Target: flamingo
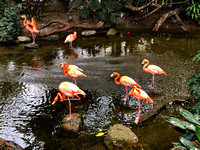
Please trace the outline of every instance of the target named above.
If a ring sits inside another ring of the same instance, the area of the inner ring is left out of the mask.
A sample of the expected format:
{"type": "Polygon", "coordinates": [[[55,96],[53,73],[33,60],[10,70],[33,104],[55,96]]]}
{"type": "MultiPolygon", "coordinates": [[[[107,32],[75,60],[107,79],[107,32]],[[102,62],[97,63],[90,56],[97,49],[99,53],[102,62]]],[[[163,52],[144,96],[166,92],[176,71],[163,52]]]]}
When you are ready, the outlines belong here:
{"type": "Polygon", "coordinates": [[[160,66],[153,65],[149,65],[149,61],[146,59],[145,59],[142,61],[143,69],[146,73],[147,72],[151,73],[153,75],[152,78],[152,85],[148,85],[153,89],[154,89],[154,75],[157,74],[165,74],[163,75],[167,76],[166,72],[159,67],[160,66]]]}
{"type": "Polygon", "coordinates": [[[33,40],[33,44],[32,42],[33,46],[35,43],[35,39],[36,37],[35,33],[39,33],[39,30],[38,32],[36,22],[34,18],[33,17],[31,23],[28,19],[27,21],[27,17],[24,15],[20,16],[24,19],[23,25],[24,23],[25,28],[31,32],[33,40]]]}
{"type": "Polygon", "coordinates": [[[77,32],[72,33],[74,34],[69,34],[66,38],[64,42],[65,43],[69,42],[69,46],[72,47],[72,43],[77,37],[77,32]]]}
{"type": "Polygon", "coordinates": [[[153,103],[153,101],[148,95],[146,92],[140,89],[135,86],[133,88],[129,93],[130,96],[135,96],[133,97],[137,98],[139,107],[138,110],[138,115],[135,120],[134,122],[137,124],[139,122],[140,116],[140,109],[141,107],[140,100],[146,100],[150,102],[151,103],[153,103]]]}
{"type": "Polygon", "coordinates": [[[83,70],[78,67],[74,65],[71,65],[71,67],[68,63],[64,62],[65,63],[61,63],[61,66],[63,70],[65,76],[69,76],[72,77],[75,83],[76,84],[77,84],[76,81],[77,76],[78,77],[83,77],[81,76],[88,77],[83,73],[80,71],[83,70]]]}
{"type": "Polygon", "coordinates": [[[122,85],[121,84],[125,86],[126,90],[126,95],[124,101],[126,101],[128,96],[128,91],[127,87],[132,87],[136,86],[140,88],[142,87],[131,78],[127,76],[121,76],[121,79],[119,73],[115,72],[114,71],[111,75],[111,77],[116,76],[117,76],[114,81],[116,81],[114,82],[118,85],[122,85]],[[119,81],[116,80],[120,79],[119,80],[119,81]]]}
{"type": "Polygon", "coordinates": [[[66,70],[70,69],[82,71],[84,71],[77,66],[75,65],[70,65],[66,62],[61,62],[63,63],[60,63],[61,68],[65,69],[65,70],[68,69],[66,70]],[[68,67],[67,68],[67,66],[68,66],[68,67]],[[64,68],[64,67],[65,67],[66,68],[64,68]]]}
{"type": "Polygon", "coordinates": [[[83,95],[85,98],[85,94],[86,95],[84,91],[83,91],[76,85],[70,82],[64,82],[60,83],[60,84],[58,88],[60,92],[60,93],[58,92],[56,97],[55,97],[53,102],[52,105],[54,105],[57,100],[58,102],[59,96],[61,100],[59,101],[63,101],[68,100],[69,104],[69,111],[70,115],[69,118],[66,119],[69,120],[71,119],[71,104],[70,100],[80,100],[80,97],[77,95],[79,94],[83,95]],[[75,95],[78,98],[74,98],[75,95]],[[70,97],[73,99],[68,98],[70,97]],[[66,98],[67,95],[67,100],[66,98]]]}

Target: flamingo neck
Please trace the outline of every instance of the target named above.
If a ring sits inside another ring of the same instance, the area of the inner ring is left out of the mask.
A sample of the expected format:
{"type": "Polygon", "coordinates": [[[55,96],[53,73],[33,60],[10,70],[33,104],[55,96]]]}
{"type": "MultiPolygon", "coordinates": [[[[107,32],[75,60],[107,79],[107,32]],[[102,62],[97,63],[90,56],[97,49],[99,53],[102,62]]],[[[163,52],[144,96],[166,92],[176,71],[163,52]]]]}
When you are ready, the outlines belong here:
{"type": "Polygon", "coordinates": [[[149,61],[148,61],[144,64],[143,69],[144,70],[146,70],[149,64],[149,61]]]}
{"type": "Polygon", "coordinates": [[[118,81],[117,80],[119,79],[120,75],[118,74],[116,74],[117,76],[114,80],[116,84],[120,85],[121,83],[118,81]]]}
{"type": "Polygon", "coordinates": [[[24,20],[24,22],[23,23],[25,27],[27,24],[27,19],[25,15],[24,20]]]}

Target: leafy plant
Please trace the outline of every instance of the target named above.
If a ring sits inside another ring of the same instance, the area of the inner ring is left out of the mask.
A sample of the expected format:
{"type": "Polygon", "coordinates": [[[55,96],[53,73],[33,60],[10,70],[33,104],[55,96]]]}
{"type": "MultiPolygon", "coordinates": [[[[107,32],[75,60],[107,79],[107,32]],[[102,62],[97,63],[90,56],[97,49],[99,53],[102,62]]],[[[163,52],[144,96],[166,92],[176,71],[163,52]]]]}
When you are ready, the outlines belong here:
{"type": "Polygon", "coordinates": [[[197,103],[192,107],[190,111],[186,110],[182,108],[179,109],[180,114],[186,119],[186,121],[182,121],[174,117],[164,116],[164,119],[176,127],[183,129],[178,131],[182,131],[183,135],[183,136],[180,137],[180,142],[178,143],[172,143],[175,145],[174,149],[179,149],[184,150],[188,149],[192,150],[196,150],[200,149],[200,123],[199,119],[200,117],[199,113],[200,107],[200,102],[197,103]],[[192,112],[194,113],[191,113],[192,112]]]}
{"type": "Polygon", "coordinates": [[[200,25],[200,2],[199,1],[195,2],[196,1],[192,0],[191,1],[187,3],[187,5],[186,12],[187,16],[192,17],[190,18],[197,20],[200,25]]]}
{"type": "Polygon", "coordinates": [[[117,19],[116,17],[121,13],[122,9],[122,3],[121,5],[120,1],[106,1],[92,0],[88,0],[88,4],[83,6],[80,6],[79,9],[81,13],[81,17],[83,18],[87,18],[91,16],[94,18],[94,22],[96,23],[100,21],[109,21],[113,23],[117,23],[117,19]]]}
{"type": "Polygon", "coordinates": [[[19,33],[20,29],[19,27],[20,25],[17,13],[17,9],[16,7],[13,7],[9,8],[5,8],[3,13],[1,17],[0,18],[0,42],[7,42],[12,41],[15,36],[19,33]]]}
{"type": "MultiPolygon", "coordinates": [[[[189,78],[186,82],[187,85],[189,89],[190,93],[190,95],[195,97],[196,99],[200,99],[200,71],[198,72],[189,78]]],[[[200,50],[196,52],[198,53],[193,57],[193,61],[197,61],[197,63],[200,59],[200,50]]]]}

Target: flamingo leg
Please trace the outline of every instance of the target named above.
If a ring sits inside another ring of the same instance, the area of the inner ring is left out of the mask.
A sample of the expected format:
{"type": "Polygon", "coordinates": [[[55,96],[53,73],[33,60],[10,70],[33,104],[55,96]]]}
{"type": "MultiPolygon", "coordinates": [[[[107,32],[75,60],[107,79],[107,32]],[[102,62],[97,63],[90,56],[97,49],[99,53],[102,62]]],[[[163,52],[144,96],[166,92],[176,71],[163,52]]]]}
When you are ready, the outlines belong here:
{"type": "Polygon", "coordinates": [[[68,96],[69,107],[69,111],[70,115],[69,118],[66,119],[69,120],[71,119],[71,103],[69,98],[68,96]]]}
{"type": "Polygon", "coordinates": [[[33,45],[35,44],[35,38],[36,36],[34,32],[31,32],[33,40],[32,46],[33,45]]]}
{"type": "Polygon", "coordinates": [[[136,118],[134,122],[137,124],[139,122],[140,116],[140,107],[141,109],[140,99],[138,99],[138,106],[139,104],[138,111],[138,116],[136,118]]]}
{"type": "Polygon", "coordinates": [[[72,42],[69,42],[69,46],[72,47],[72,42]]]}
{"type": "Polygon", "coordinates": [[[126,101],[128,96],[128,91],[127,86],[125,86],[126,90],[126,95],[124,99],[124,101],[126,101]]]}
{"type": "Polygon", "coordinates": [[[152,89],[154,89],[154,73],[152,76],[152,81],[151,85],[148,86],[152,89]]]}
{"type": "Polygon", "coordinates": [[[76,77],[73,77],[73,78],[75,85],[77,85],[76,81],[76,77]]]}

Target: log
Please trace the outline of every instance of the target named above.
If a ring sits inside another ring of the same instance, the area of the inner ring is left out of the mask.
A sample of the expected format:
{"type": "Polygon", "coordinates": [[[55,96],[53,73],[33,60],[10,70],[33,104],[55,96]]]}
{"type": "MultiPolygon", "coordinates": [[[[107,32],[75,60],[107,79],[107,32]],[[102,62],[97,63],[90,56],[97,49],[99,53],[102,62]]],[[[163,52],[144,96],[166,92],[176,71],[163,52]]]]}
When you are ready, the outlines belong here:
{"type": "Polygon", "coordinates": [[[126,5],[125,7],[133,11],[140,11],[145,8],[152,4],[155,0],[151,0],[150,2],[145,5],[144,5],[140,7],[135,7],[131,5],[126,5]]]}
{"type": "Polygon", "coordinates": [[[170,11],[164,14],[162,14],[160,18],[155,25],[153,29],[154,32],[157,32],[160,27],[164,22],[166,19],[174,15],[175,15],[175,18],[178,24],[185,32],[189,32],[184,24],[181,20],[178,14],[179,14],[180,10],[181,9],[176,8],[178,9],[176,9],[172,11],[170,11]]]}
{"type": "Polygon", "coordinates": [[[95,24],[90,24],[86,23],[80,24],[71,24],[67,22],[65,22],[61,20],[53,20],[49,22],[40,28],[40,30],[49,26],[54,23],[58,23],[64,25],[64,27],[62,28],[57,29],[53,29],[45,33],[40,33],[36,36],[39,37],[43,37],[51,35],[56,33],[60,33],[65,31],[71,28],[78,28],[93,29],[97,29],[103,26],[104,23],[100,21],[99,23],[95,24]]]}

